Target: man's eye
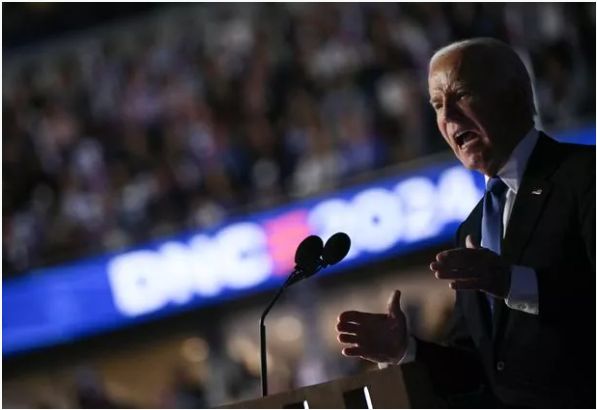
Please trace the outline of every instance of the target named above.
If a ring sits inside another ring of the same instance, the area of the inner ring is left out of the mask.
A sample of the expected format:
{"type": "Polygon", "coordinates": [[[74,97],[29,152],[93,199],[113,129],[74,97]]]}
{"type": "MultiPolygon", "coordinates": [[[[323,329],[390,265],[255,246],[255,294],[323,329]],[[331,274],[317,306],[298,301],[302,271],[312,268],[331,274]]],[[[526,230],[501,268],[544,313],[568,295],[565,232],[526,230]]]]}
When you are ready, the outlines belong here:
{"type": "Polygon", "coordinates": [[[457,95],[457,99],[460,100],[461,100],[470,96],[470,93],[466,92],[459,92],[457,95]]]}

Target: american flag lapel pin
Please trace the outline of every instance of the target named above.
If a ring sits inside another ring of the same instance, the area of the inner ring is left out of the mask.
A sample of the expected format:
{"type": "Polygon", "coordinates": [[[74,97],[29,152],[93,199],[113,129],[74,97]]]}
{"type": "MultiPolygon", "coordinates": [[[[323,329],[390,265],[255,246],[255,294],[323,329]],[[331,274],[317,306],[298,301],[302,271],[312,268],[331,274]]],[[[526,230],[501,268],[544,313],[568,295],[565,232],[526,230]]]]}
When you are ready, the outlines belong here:
{"type": "Polygon", "coordinates": [[[542,193],[542,189],[533,189],[531,192],[531,194],[536,195],[541,195],[542,193]]]}

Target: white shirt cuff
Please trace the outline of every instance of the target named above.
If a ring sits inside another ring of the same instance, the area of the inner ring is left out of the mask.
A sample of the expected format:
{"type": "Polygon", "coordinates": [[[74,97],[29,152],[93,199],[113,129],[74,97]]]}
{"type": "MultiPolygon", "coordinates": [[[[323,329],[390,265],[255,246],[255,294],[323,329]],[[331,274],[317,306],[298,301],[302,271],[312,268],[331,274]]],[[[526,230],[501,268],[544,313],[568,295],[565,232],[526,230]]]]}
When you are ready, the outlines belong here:
{"type": "MultiPolygon", "coordinates": [[[[409,335],[407,343],[407,347],[404,355],[398,363],[400,365],[410,363],[415,361],[417,348],[416,341],[413,336],[409,335]]],[[[391,364],[385,363],[379,363],[378,366],[381,369],[387,368],[391,364]]]]}
{"type": "Polygon", "coordinates": [[[539,313],[539,300],[537,280],[535,271],[531,268],[522,266],[513,266],[511,273],[511,283],[508,296],[505,301],[507,306],[512,309],[522,311],[529,314],[538,315],[539,313]]]}

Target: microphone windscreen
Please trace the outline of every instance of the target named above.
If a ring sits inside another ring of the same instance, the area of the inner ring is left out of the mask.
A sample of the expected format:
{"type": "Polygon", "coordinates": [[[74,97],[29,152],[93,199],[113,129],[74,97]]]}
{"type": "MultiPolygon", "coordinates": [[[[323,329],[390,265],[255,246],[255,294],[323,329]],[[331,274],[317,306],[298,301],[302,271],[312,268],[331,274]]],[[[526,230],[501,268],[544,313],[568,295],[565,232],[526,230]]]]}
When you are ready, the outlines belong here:
{"type": "Polygon", "coordinates": [[[298,268],[305,270],[315,269],[323,250],[323,240],[319,236],[311,235],[304,239],[299,245],[295,254],[295,262],[298,268]]]}
{"type": "Polygon", "coordinates": [[[336,264],[346,257],[350,249],[351,243],[350,237],[346,233],[338,232],[330,237],[326,243],[323,249],[322,256],[323,262],[327,265],[332,265],[336,264]]]}

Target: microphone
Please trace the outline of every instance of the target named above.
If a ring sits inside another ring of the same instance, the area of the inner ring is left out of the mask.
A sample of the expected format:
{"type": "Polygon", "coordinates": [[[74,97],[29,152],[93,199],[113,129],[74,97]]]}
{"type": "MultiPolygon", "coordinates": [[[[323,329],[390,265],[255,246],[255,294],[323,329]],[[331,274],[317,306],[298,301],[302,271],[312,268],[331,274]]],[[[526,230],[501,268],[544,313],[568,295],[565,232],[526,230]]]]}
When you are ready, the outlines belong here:
{"type": "Polygon", "coordinates": [[[306,267],[300,270],[295,270],[289,277],[284,286],[288,287],[297,282],[312,276],[328,266],[335,265],[345,258],[349,251],[351,246],[351,241],[349,236],[342,232],[338,232],[330,237],[323,247],[320,237],[313,236],[308,237],[300,244],[295,257],[295,262],[297,263],[297,267],[301,266],[306,267]],[[304,243],[311,237],[319,239],[318,243],[308,244],[304,243]],[[305,262],[299,262],[299,253],[305,252],[305,262]],[[321,258],[312,259],[315,254],[321,255],[321,258]],[[315,249],[308,249],[309,246],[315,249]],[[320,250],[322,246],[324,250],[320,250]]]}
{"type": "Polygon", "coordinates": [[[331,265],[335,265],[345,258],[349,251],[351,246],[351,242],[350,238],[347,234],[342,232],[338,232],[330,237],[326,243],[323,249],[322,254],[322,267],[324,268],[331,265]]]}
{"type": "Polygon", "coordinates": [[[312,235],[303,240],[298,247],[295,254],[295,268],[283,286],[285,288],[290,286],[299,281],[314,275],[318,269],[320,264],[320,258],[324,247],[322,239],[318,236],[312,235]]]}
{"type": "Polygon", "coordinates": [[[261,376],[262,397],[268,396],[267,365],[266,332],[265,319],[269,312],[286,288],[301,280],[309,277],[315,274],[321,267],[320,259],[323,249],[323,242],[321,238],[315,235],[311,235],[303,240],[299,245],[295,254],[295,267],[293,271],[263,312],[259,320],[260,336],[261,376]]]}
{"type": "Polygon", "coordinates": [[[314,275],[322,269],[338,263],[345,258],[350,249],[351,243],[350,237],[346,233],[338,232],[330,237],[326,242],[324,247],[321,237],[312,235],[304,239],[299,245],[295,254],[295,261],[296,265],[293,271],[261,315],[259,323],[260,331],[261,375],[262,397],[268,396],[267,365],[266,335],[265,318],[285,289],[302,280],[310,277],[314,275]]]}
{"type": "Polygon", "coordinates": [[[296,269],[303,270],[314,269],[322,253],[324,246],[322,239],[318,236],[312,235],[304,239],[299,245],[296,251],[295,256],[296,269]]]}

